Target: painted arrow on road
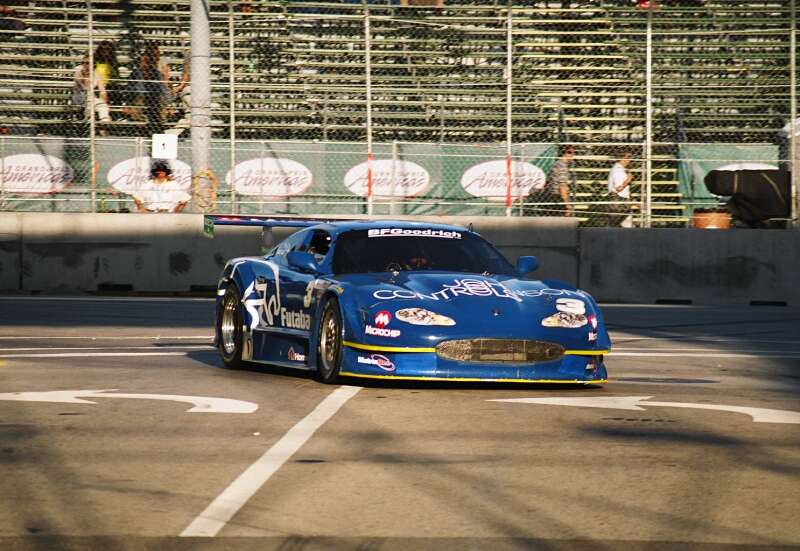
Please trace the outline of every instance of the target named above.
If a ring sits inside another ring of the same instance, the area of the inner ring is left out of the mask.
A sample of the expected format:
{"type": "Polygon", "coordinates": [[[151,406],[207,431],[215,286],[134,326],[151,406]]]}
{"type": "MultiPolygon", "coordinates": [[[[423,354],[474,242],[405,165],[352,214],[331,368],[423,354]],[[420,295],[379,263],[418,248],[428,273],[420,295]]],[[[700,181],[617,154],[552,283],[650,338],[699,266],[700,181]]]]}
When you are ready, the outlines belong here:
{"type": "Polygon", "coordinates": [[[258,405],[251,402],[224,398],[176,395],[117,393],[115,388],[104,390],[68,390],[37,392],[0,393],[0,400],[15,401],[94,404],[97,403],[83,398],[125,398],[176,401],[190,403],[194,405],[186,412],[225,413],[252,413],[258,409],[258,405]]]}
{"type": "Polygon", "coordinates": [[[653,396],[623,396],[621,397],[564,397],[536,398],[496,399],[487,401],[539,404],[544,405],[555,405],[643,411],[645,406],[669,407],[701,409],[734,412],[749,415],[754,422],[773,423],[800,424],[800,413],[791,411],[740,406],[674,402],[647,401],[653,396]]]}

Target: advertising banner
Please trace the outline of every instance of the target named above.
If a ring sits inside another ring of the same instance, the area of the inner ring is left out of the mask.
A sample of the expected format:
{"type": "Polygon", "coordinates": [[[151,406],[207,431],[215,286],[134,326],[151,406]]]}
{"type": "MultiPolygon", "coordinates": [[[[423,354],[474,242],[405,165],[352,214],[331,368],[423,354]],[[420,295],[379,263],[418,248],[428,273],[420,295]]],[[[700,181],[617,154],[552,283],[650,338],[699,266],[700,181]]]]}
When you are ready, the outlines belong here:
{"type": "MultiPolygon", "coordinates": [[[[231,167],[228,141],[212,140],[210,170],[214,174],[217,212],[237,212],[243,214],[366,214],[370,171],[375,215],[461,214],[504,214],[507,183],[506,146],[491,144],[375,143],[372,162],[368,162],[364,143],[266,142],[236,142],[235,165],[231,167]]],[[[5,139],[0,146],[0,164],[3,168],[0,195],[4,210],[92,212],[92,191],[96,196],[94,210],[102,212],[132,212],[141,207],[142,190],[154,193],[161,188],[151,182],[150,140],[144,139],[106,139],[97,139],[94,188],[88,142],[57,139],[5,139]]],[[[546,173],[554,159],[554,144],[520,144],[513,147],[511,194],[513,201],[544,185],[546,173]]],[[[166,160],[171,172],[170,193],[191,193],[192,182],[190,141],[185,139],[178,144],[177,159],[166,160]]]]}

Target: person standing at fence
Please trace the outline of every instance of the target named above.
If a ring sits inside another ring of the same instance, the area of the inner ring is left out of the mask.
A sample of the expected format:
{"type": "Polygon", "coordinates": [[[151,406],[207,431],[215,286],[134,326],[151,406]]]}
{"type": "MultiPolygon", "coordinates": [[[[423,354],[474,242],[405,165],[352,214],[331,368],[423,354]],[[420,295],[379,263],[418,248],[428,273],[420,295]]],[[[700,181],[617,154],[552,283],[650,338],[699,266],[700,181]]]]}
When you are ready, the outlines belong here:
{"type": "Polygon", "coordinates": [[[609,204],[609,225],[627,228],[633,227],[633,218],[630,212],[630,186],[634,176],[627,169],[631,161],[631,155],[630,151],[624,150],[621,154],[619,160],[614,164],[609,172],[607,184],[608,184],[608,199],[615,202],[609,204]]]}
{"type": "Polygon", "coordinates": [[[539,197],[540,202],[549,203],[539,208],[543,216],[566,216],[570,217],[574,215],[571,200],[571,188],[574,177],[571,168],[575,154],[575,149],[571,146],[566,146],[561,149],[559,157],[549,171],[547,176],[545,188],[539,197]]]}

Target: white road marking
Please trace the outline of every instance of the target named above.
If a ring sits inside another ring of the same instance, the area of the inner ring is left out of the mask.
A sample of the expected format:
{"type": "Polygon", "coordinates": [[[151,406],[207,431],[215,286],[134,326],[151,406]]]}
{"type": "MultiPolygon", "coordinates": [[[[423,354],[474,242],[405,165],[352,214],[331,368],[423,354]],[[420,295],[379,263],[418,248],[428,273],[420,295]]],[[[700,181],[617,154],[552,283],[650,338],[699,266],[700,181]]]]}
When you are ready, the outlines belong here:
{"type": "Polygon", "coordinates": [[[656,357],[703,357],[726,358],[778,358],[787,359],[800,358],[800,352],[794,353],[780,353],[776,354],[770,353],[735,353],[715,352],[714,351],[703,353],[673,352],[610,352],[607,356],[656,357]]]}
{"type": "MultiPolygon", "coordinates": [[[[744,343],[750,345],[761,343],[767,343],[798,345],[797,340],[777,339],[755,339],[745,336],[741,337],[719,338],[693,337],[689,337],[688,340],[692,343],[700,344],[703,343],[744,343]]],[[[687,340],[687,334],[676,334],[672,336],[665,335],[656,337],[646,336],[632,335],[628,333],[618,333],[610,332],[613,342],[617,344],[628,343],[636,343],[642,341],[663,341],[667,343],[673,343],[677,337],[683,340],[687,340]]]]}
{"type": "Polygon", "coordinates": [[[225,398],[196,396],[153,394],[125,393],[117,393],[115,388],[105,390],[67,390],[36,392],[26,392],[0,393],[0,400],[9,401],[44,402],[60,403],[93,404],[97,403],[80,397],[97,398],[120,398],[177,401],[190,403],[194,405],[186,412],[223,413],[252,413],[258,409],[258,405],[250,402],[225,398]]]}
{"type": "Polygon", "coordinates": [[[195,301],[208,302],[216,300],[212,297],[138,297],[108,296],[110,297],[96,296],[83,297],[77,296],[72,297],[42,296],[2,296],[0,301],[81,301],[104,302],[178,302],[195,301]]]}
{"type": "MultiPolygon", "coordinates": [[[[0,352],[21,352],[44,351],[49,351],[54,352],[60,350],[74,351],[83,350],[107,350],[112,347],[16,347],[17,348],[0,348],[0,352]]],[[[213,348],[212,344],[188,344],[186,345],[170,345],[148,346],[131,346],[113,347],[116,350],[152,350],[175,349],[198,349],[213,348]]]]}
{"type": "Polygon", "coordinates": [[[52,340],[56,339],[63,340],[151,340],[188,340],[192,339],[209,340],[213,339],[213,335],[185,336],[171,336],[167,335],[145,336],[50,336],[44,335],[42,336],[0,336],[0,340],[52,340]]]}
{"type": "Polygon", "coordinates": [[[647,401],[653,396],[623,396],[619,397],[589,397],[585,398],[575,397],[501,399],[487,400],[488,401],[570,406],[643,411],[645,406],[701,409],[734,412],[749,415],[754,422],[771,423],[800,424],[800,412],[740,406],[691,403],[647,401]]]}
{"type": "Polygon", "coordinates": [[[9,354],[0,354],[0,358],[60,358],[83,357],[115,357],[138,356],[186,356],[191,352],[96,352],[84,352],[80,353],[51,353],[53,354],[39,353],[9,354]]]}
{"type": "Polygon", "coordinates": [[[347,401],[359,392],[360,387],[341,386],[329,395],[308,415],[294,426],[279,440],[213,500],[208,506],[179,536],[184,537],[214,537],[255,493],[259,490],[280,467],[311,438],[315,431],[331,418],[347,401]]]}
{"type": "MultiPolygon", "coordinates": [[[[622,347],[614,346],[614,352],[648,352],[652,353],[665,352],[699,352],[748,353],[774,352],[776,347],[752,348],[746,348],[725,350],[709,347],[693,348],[665,347],[622,347]]],[[[795,352],[800,353],[800,343],[787,348],[790,348],[781,352],[795,352]]]]}

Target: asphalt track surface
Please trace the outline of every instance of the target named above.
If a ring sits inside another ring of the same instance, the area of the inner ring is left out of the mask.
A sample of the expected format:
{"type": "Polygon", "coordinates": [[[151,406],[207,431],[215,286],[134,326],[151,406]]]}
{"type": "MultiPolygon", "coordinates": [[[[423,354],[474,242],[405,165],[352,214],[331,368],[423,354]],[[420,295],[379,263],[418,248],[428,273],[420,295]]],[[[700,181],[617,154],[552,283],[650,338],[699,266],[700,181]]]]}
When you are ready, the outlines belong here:
{"type": "Polygon", "coordinates": [[[324,386],[305,373],[258,366],[238,371],[225,370],[211,345],[212,303],[205,299],[0,297],[0,550],[115,549],[370,549],[745,549],[800,548],[800,311],[784,307],[675,307],[604,305],[615,348],[607,360],[611,382],[601,387],[476,384],[370,383],[351,381],[342,386],[324,386]],[[526,398],[621,398],[640,396],[639,409],[490,401],[526,398]],[[207,411],[194,412],[182,396],[221,398],[258,404],[251,413],[207,411]],[[10,400],[11,393],[58,391],[81,391],[90,403],[10,400]],[[769,422],[755,422],[748,408],[780,410],[769,422]],[[89,391],[104,391],[101,397],[86,397],[89,391]]]}

